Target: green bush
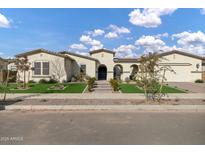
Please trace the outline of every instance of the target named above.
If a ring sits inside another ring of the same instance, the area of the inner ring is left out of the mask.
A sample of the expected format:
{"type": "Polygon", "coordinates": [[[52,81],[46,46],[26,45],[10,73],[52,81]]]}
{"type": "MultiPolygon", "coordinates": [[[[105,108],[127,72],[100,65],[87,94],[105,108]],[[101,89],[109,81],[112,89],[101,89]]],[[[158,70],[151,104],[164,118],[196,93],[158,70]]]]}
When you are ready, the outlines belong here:
{"type": "Polygon", "coordinates": [[[54,83],[58,83],[58,81],[52,78],[48,81],[46,82],[48,83],[52,83],[50,84],[54,83]]]}
{"type": "Polygon", "coordinates": [[[39,82],[40,83],[48,83],[48,81],[44,79],[40,79],[39,82]]]}
{"type": "Polygon", "coordinates": [[[119,89],[119,85],[117,80],[115,79],[110,79],[110,81],[109,81],[114,91],[118,91],[119,89]]]}
{"type": "Polygon", "coordinates": [[[37,83],[33,80],[29,80],[28,83],[37,83]]]}
{"type": "Polygon", "coordinates": [[[200,79],[197,79],[196,81],[195,79],[195,83],[204,83],[204,81],[200,79]]]}
{"type": "Polygon", "coordinates": [[[94,84],[96,80],[96,78],[94,77],[90,78],[89,78],[87,82],[88,87],[88,91],[90,91],[90,93],[93,89],[94,84]]]}

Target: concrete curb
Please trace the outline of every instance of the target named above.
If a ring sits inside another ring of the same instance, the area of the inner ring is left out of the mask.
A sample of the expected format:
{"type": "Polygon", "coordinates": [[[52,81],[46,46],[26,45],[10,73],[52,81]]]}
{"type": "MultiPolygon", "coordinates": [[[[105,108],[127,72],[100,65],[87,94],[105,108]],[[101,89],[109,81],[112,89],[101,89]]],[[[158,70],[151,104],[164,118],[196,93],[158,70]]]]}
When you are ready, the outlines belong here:
{"type": "Polygon", "coordinates": [[[7,111],[23,110],[26,111],[35,111],[50,110],[67,111],[71,110],[78,111],[83,111],[90,110],[97,111],[102,110],[121,111],[197,111],[205,111],[205,105],[11,105],[9,106],[2,106],[0,107],[3,111],[3,109],[7,111]]]}
{"type": "MultiPolygon", "coordinates": [[[[7,94],[7,98],[10,99],[31,99],[144,99],[144,94],[133,94],[115,93],[83,93],[81,94],[7,94]]],[[[205,99],[205,94],[203,93],[189,93],[177,94],[172,93],[168,94],[168,97],[163,98],[165,99],[205,99]]]]}

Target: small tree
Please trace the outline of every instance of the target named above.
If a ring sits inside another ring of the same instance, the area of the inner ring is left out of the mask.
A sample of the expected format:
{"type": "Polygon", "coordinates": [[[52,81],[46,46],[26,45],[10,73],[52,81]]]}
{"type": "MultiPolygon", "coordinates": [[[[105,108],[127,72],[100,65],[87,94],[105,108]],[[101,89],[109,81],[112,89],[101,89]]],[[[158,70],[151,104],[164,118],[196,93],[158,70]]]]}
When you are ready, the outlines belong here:
{"type": "Polygon", "coordinates": [[[27,73],[30,69],[30,62],[29,64],[28,59],[26,55],[25,57],[18,59],[17,59],[15,63],[17,68],[18,74],[19,72],[19,71],[23,73],[23,87],[25,90],[26,86],[26,71],[27,73]]]}
{"type": "Polygon", "coordinates": [[[59,82],[60,82],[60,80],[64,75],[65,77],[66,73],[64,69],[64,64],[62,67],[61,61],[58,59],[54,60],[56,61],[52,61],[52,77],[59,82]]]}
{"type": "Polygon", "coordinates": [[[3,94],[3,101],[6,101],[6,97],[8,91],[9,93],[8,83],[10,79],[10,69],[9,71],[8,67],[6,68],[2,66],[5,65],[7,66],[9,64],[7,62],[1,66],[0,69],[1,74],[3,78],[2,79],[0,86],[0,90],[3,94]],[[4,78],[4,72],[6,72],[6,77],[4,81],[4,78]]]}
{"type": "Polygon", "coordinates": [[[144,90],[145,98],[145,99],[146,104],[149,100],[151,94],[152,97],[151,97],[154,101],[156,100],[159,102],[161,100],[162,96],[162,90],[164,83],[166,80],[166,79],[165,75],[166,71],[174,71],[168,66],[161,66],[159,65],[160,61],[165,58],[163,58],[156,53],[149,53],[146,55],[141,56],[139,61],[140,63],[139,68],[139,72],[136,74],[135,75],[137,79],[137,83],[139,87],[140,87],[144,90]]]}

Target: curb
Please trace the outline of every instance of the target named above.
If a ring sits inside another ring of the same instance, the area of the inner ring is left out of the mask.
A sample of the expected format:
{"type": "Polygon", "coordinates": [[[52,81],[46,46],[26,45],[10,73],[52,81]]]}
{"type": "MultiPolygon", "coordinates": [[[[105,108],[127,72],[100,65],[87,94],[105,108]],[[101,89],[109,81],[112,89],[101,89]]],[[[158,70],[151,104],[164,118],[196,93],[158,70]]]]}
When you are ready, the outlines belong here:
{"type": "Polygon", "coordinates": [[[96,111],[104,110],[117,111],[197,111],[205,111],[205,105],[12,105],[8,106],[0,106],[0,109],[8,111],[14,111],[18,110],[29,111],[37,111],[48,110],[67,111],[85,111],[89,110],[96,111]]]}

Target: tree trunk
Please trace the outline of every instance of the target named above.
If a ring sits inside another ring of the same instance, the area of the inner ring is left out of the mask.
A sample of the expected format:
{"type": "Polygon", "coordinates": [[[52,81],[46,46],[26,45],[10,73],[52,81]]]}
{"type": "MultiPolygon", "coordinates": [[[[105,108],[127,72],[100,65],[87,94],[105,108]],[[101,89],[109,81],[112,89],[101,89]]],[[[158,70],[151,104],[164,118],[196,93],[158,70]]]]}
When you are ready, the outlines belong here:
{"type": "Polygon", "coordinates": [[[161,98],[161,97],[162,93],[161,95],[162,91],[162,90],[164,82],[165,72],[166,70],[164,68],[162,79],[160,85],[159,94],[158,98],[158,102],[160,102],[161,98]]]}
{"type": "Polygon", "coordinates": [[[4,94],[3,101],[6,101],[6,97],[8,85],[9,75],[10,71],[8,70],[6,79],[5,83],[6,81],[5,85],[4,94]]]}
{"type": "Polygon", "coordinates": [[[23,87],[25,90],[26,85],[25,87],[26,83],[26,79],[25,72],[24,70],[24,80],[23,87]]]}
{"type": "Polygon", "coordinates": [[[145,100],[146,105],[148,102],[148,95],[146,86],[144,86],[144,90],[145,100]]]}

